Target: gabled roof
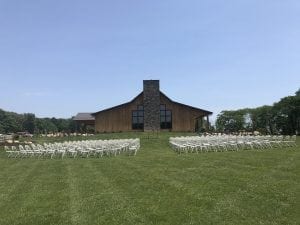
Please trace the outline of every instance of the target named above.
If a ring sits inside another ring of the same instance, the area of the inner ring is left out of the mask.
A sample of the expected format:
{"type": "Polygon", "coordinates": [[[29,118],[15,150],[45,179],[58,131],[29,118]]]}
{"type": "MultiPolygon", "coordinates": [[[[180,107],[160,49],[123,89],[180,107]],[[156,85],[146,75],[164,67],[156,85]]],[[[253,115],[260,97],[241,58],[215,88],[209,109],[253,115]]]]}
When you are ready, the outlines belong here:
{"type": "Polygon", "coordinates": [[[174,101],[167,96],[162,92],[160,90],[160,94],[162,95],[166,98],[171,102],[175,104],[181,105],[181,106],[190,108],[195,110],[199,110],[205,113],[210,115],[213,114],[212,112],[202,109],[188,105],[184,104],[174,101]]]}
{"type": "Polygon", "coordinates": [[[73,120],[78,121],[94,121],[95,119],[92,115],[92,113],[78,113],[73,119],[73,120]]]}
{"type": "Polygon", "coordinates": [[[125,106],[132,103],[133,102],[143,94],[143,92],[139,93],[141,94],[138,94],[135,98],[130,101],[116,106],[102,110],[91,114],[92,115],[94,116],[99,113],[115,109],[121,107],[125,106]]]}
{"type": "MultiPolygon", "coordinates": [[[[174,101],[168,97],[162,92],[160,90],[160,94],[170,101],[171,102],[175,104],[181,105],[181,106],[190,108],[192,109],[201,111],[209,115],[213,114],[212,112],[198,108],[184,104],[174,101]]],[[[100,113],[111,110],[116,109],[120,107],[122,107],[132,103],[133,102],[142,95],[143,95],[143,91],[133,99],[130,101],[123,104],[118,105],[113,107],[102,110],[91,114],[93,116],[98,115],[96,114],[100,113]]]]}

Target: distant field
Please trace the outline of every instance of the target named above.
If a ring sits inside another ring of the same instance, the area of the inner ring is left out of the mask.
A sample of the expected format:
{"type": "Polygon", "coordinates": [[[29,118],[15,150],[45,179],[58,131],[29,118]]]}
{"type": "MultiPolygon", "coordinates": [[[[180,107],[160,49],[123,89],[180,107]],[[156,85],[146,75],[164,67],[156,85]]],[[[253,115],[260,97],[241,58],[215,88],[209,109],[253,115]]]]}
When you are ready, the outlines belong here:
{"type": "MultiPolygon", "coordinates": [[[[121,133],[119,134],[106,134],[89,137],[89,139],[104,138],[111,138],[140,137],[142,147],[135,157],[130,157],[123,155],[115,157],[63,159],[11,159],[6,157],[4,151],[0,151],[0,225],[11,225],[15,224],[26,225],[58,224],[65,225],[73,224],[128,225],[143,224],[147,225],[158,224],[162,225],[217,224],[239,225],[244,224],[254,225],[261,224],[300,224],[300,141],[298,137],[298,148],[275,149],[259,151],[255,150],[248,150],[236,152],[214,152],[198,154],[191,154],[176,155],[168,145],[168,137],[182,135],[178,133],[162,133],[157,136],[153,134],[149,136],[143,133],[121,133]]],[[[38,139],[39,142],[69,139],[51,139],[38,139]]]]}

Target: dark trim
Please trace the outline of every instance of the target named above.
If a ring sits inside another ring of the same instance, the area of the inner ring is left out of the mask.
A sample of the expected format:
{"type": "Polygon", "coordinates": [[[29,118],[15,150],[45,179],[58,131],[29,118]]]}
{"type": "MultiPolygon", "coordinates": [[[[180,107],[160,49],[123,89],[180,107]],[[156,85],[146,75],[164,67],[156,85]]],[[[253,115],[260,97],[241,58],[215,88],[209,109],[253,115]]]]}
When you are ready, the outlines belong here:
{"type": "Polygon", "coordinates": [[[164,109],[162,110],[161,108],[160,111],[160,129],[163,130],[172,130],[173,124],[173,119],[172,110],[168,109],[166,106],[166,104],[160,104],[160,108],[162,106],[164,106],[164,109]],[[170,118],[171,116],[171,121],[169,122],[166,121],[166,118],[168,117],[167,115],[167,111],[170,111],[171,113],[170,118]],[[162,127],[162,124],[166,124],[164,125],[168,124],[171,126],[166,128],[162,127]],[[164,118],[165,121],[163,123],[161,119],[162,117],[164,118]],[[161,113],[164,112],[164,113],[166,115],[162,116],[162,114],[161,113]]]}
{"type": "Polygon", "coordinates": [[[137,105],[137,109],[133,110],[132,111],[131,122],[132,126],[132,130],[143,130],[144,128],[144,107],[142,110],[138,108],[141,106],[144,106],[142,105],[137,105]],[[136,123],[133,122],[133,118],[135,118],[139,121],[136,123]],[[140,119],[142,116],[143,120],[141,124],[140,119]],[[137,115],[135,117],[134,114],[136,111],[137,115]],[[141,116],[140,113],[141,111],[143,115],[141,116]]]}

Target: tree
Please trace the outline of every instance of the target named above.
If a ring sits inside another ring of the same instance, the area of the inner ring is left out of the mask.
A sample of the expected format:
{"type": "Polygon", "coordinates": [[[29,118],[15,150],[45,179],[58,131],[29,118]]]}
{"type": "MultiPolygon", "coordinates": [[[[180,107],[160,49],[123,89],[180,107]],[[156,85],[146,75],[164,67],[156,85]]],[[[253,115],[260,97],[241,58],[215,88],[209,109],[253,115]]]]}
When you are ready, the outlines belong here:
{"type": "Polygon", "coordinates": [[[224,132],[237,132],[244,129],[244,116],[242,112],[240,111],[222,111],[217,117],[216,123],[216,127],[217,131],[224,132]]]}
{"type": "Polygon", "coordinates": [[[16,113],[8,112],[5,111],[0,109],[0,133],[12,133],[17,132],[22,130],[21,124],[22,120],[22,117],[16,113]]]}
{"type": "Polygon", "coordinates": [[[36,118],[36,120],[35,133],[39,133],[40,134],[44,133],[44,134],[48,133],[57,132],[57,127],[53,124],[49,118],[45,118],[41,119],[40,118],[36,118]]]}
{"type": "Polygon", "coordinates": [[[69,120],[69,127],[68,128],[70,133],[72,133],[76,132],[77,126],[76,122],[72,119],[74,118],[70,119],[69,120]]]}
{"type": "Polygon", "coordinates": [[[295,94],[296,96],[300,96],[300,87],[297,92],[295,94]]]}
{"type": "Polygon", "coordinates": [[[27,131],[31,133],[37,133],[62,132],[75,132],[76,128],[76,123],[72,119],[40,118],[36,118],[34,114],[29,113],[25,114],[19,114],[11,112],[3,111],[5,110],[0,109],[0,133],[15,133],[21,131],[27,131]]]}
{"type": "Polygon", "coordinates": [[[28,132],[32,134],[34,133],[35,129],[35,115],[31,113],[28,113],[24,114],[24,116],[23,129],[28,132]]]}
{"type": "Polygon", "coordinates": [[[56,126],[52,121],[50,118],[43,118],[42,120],[41,118],[43,125],[43,133],[54,133],[58,131],[57,127],[56,126]]]}
{"type": "Polygon", "coordinates": [[[276,126],[281,130],[283,134],[295,134],[295,133],[300,131],[300,124],[299,126],[300,120],[300,95],[295,95],[297,96],[290,96],[283,98],[277,103],[274,104],[274,109],[276,112],[277,121],[276,126]]]}
{"type": "Polygon", "coordinates": [[[288,96],[283,98],[272,106],[267,106],[267,105],[251,109],[243,109],[232,111],[222,111],[217,117],[216,126],[218,131],[224,131],[235,132],[240,130],[243,128],[248,131],[258,131],[264,134],[282,134],[289,135],[297,133],[300,134],[300,88],[294,96],[288,96]]]}
{"type": "Polygon", "coordinates": [[[251,118],[253,125],[253,131],[257,130],[258,131],[264,134],[272,134],[276,131],[274,130],[273,117],[272,106],[268,106],[264,105],[266,106],[259,107],[251,110],[251,118]]]}

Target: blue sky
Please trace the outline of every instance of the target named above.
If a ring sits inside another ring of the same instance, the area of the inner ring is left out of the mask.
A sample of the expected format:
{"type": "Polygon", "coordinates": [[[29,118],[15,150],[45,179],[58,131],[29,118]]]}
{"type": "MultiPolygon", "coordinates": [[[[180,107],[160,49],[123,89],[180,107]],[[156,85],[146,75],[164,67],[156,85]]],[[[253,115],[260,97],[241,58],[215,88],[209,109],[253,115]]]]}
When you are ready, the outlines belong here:
{"type": "Polygon", "coordinates": [[[215,112],[213,118],[223,109],[234,109],[271,104],[285,96],[294,94],[300,86],[300,0],[180,0],[154,0],[150,1],[136,0],[79,1],[73,0],[56,0],[32,1],[0,0],[0,108],[20,113],[31,112],[40,117],[70,117],[78,112],[93,112],[131,100],[142,90],[142,79],[161,79],[161,90],[174,100],[215,112]]]}

